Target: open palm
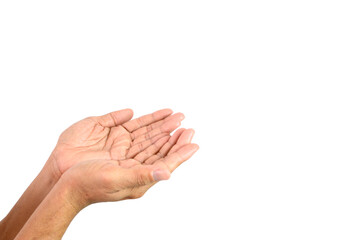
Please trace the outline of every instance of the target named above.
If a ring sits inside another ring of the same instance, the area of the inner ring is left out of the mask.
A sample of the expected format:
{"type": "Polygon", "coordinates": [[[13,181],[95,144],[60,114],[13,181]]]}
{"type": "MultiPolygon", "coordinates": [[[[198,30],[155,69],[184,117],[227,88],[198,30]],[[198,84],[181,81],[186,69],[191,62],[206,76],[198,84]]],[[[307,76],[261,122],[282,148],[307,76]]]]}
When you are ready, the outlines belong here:
{"type": "Polygon", "coordinates": [[[50,158],[58,170],[61,175],[63,173],[74,165],[80,162],[93,159],[114,160],[122,160],[125,167],[129,159],[136,159],[137,156],[151,156],[159,150],[169,139],[169,133],[179,126],[184,117],[183,114],[179,113],[172,115],[171,109],[163,109],[136,119],[130,120],[134,114],[131,109],[125,109],[101,116],[86,118],[74,124],[62,133],[56,146],[50,158]]]}
{"type": "Polygon", "coordinates": [[[117,201],[127,199],[132,199],[141,197],[145,192],[160,180],[165,180],[169,178],[171,173],[181,164],[192,156],[198,150],[198,145],[190,143],[195,132],[191,129],[178,129],[171,137],[157,152],[151,155],[140,154],[135,159],[119,160],[92,160],[84,161],[76,165],[66,172],[66,178],[74,185],[78,192],[81,192],[81,196],[86,196],[83,202],[87,204],[106,201],[117,201]]]}

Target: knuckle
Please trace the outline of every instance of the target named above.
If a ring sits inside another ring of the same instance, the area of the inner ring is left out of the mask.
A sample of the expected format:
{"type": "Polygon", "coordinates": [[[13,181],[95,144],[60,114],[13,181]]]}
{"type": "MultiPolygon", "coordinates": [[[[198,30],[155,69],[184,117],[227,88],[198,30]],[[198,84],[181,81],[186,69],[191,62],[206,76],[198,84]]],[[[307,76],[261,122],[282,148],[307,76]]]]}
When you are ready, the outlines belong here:
{"type": "Polygon", "coordinates": [[[144,149],[144,145],[141,141],[139,144],[138,142],[138,150],[142,151],[144,149]]]}
{"type": "Polygon", "coordinates": [[[138,126],[143,126],[144,124],[144,122],[142,118],[138,118],[136,122],[137,122],[138,126]]]}
{"type": "Polygon", "coordinates": [[[151,139],[151,134],[150,133],[146,133],[145,136],[145,140],[147,140],[151,139]]]}
{"type": "Polygon", "coordinates": [[[146,181],[144,176],[143,175],[139,175],[136,179],[136,183],[138,186],[142,186],[146,184],[146,181]]]}
{"type": "Polygon", "coordinates": [[[164,157],[164,153],[161,151],[160,151],[156,154],[158,157],[159,158],[163,158],[164,157]]]}
{"type": "Polygon", "coordinates": [[[136,134],[134,133],[129,133],[129,135],[131,139],[135,139],[136,138],[136,134]]]}
{"type": "Polygon", "coordinates": [[[115,115],[113,114],[115,113],[110,113],[109,116],[110,120],[111,120],[113,125],[116,125],[117,121],[117,119],[115,115]]]}
{"type": "Polygon", "coordinates": [[[153,126],[151,125],[150,125],[146,126],[147,133],[148,132],[152,130],[153,130],[153,126]]]}

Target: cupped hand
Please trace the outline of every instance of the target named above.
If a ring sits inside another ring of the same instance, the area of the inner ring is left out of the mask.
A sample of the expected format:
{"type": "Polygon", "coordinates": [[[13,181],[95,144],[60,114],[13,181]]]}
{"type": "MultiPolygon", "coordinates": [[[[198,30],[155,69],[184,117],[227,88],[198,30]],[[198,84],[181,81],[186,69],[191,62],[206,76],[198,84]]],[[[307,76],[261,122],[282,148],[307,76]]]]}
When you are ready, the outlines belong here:
{"type": "Polygon", "coordinates": [[[76,164],[85,161],[94,159],[111,160],[123,160],[131,158],[138,158],[137,155],[151,154],[151,152],[159,150],[169,139],[169,134],[179,126],[184,117],[182,113],[172,114],[172,110],[165,109],[131,120],[133,112],[130,108],[118,111],[109,113],[103,116],[89,117],[74,124],[62,133],[54,150],[49,158],[59,176],[76,164]]]}
{"type": "Polygon", "coordinates": [[[84,161],[76,165],[66,172],[63,177],[72,187],[78,193],[82,200],[80,201],[83,207],[95,202],[116,201],[132,198],[139,198],[152,186],[158,181],[168,179],[173,171],[181,164],[192,156],[198,149],[198,145],[190,143],[193,135],[194,131],[190,129],[179,129],[159,151],[151,155],[143,156],[137,159],[132,158],[124,160],[94,160],[84,161]]]}

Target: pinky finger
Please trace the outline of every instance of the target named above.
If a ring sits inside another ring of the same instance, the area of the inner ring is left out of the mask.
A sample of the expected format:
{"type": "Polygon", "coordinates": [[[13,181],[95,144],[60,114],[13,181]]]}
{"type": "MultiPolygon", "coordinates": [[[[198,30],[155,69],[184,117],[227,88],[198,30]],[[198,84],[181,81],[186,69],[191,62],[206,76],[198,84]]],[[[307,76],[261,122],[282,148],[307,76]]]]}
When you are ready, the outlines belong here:
{"type": "Polygon", "coordinates": [[[190,158],[199,148],[200,147],[196,144],[191,143],[186,145],[182,147],[177,151],[171,154],[166,157],[155,162],[153,165],[156,165],[164,167],[166,166],[169,171],[172,172],[179,166],[184,162],[190,158]]]}
{"type": "Polygon", "coordinates": [[[184,128],[180,128],[182,129],[178,129],[170,138],[167,143],[164,144],[157,154],[152,156],[145,160],[144,159],[144,163],[149,165],[163,157],[167,155],[167,154],[170,150],[177,142],[178,140],[185,130],[184,128]]]}

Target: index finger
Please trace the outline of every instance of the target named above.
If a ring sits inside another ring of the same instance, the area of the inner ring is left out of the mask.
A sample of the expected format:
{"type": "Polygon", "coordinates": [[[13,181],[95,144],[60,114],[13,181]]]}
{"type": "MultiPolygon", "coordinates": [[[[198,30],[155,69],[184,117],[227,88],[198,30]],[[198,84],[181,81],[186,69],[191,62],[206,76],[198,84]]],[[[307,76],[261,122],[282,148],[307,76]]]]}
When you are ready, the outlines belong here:
{"type": "Polygon", "coordinates": [[[163,119],[167,117],[173,113],[174,112],[170,109],[162,109],[150,114],[145,115],[141,117],[137,118],[127,122],[122,125],[124,127],[130,132],[132,132],[140,128],[148,125],[163,119]]]}

